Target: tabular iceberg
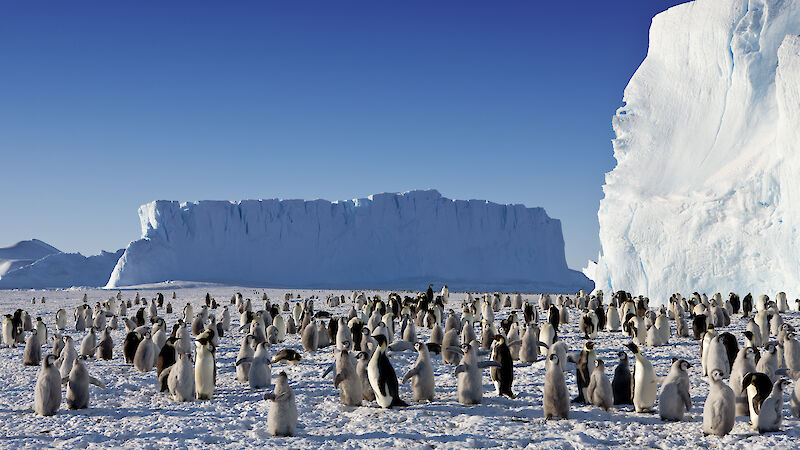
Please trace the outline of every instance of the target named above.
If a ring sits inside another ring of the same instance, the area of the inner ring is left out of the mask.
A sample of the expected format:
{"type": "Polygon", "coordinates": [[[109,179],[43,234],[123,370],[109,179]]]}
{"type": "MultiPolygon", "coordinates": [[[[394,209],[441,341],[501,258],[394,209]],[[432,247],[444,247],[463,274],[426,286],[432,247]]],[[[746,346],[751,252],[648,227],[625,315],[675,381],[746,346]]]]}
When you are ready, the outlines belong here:
{"type": "Polygon", "coordinates": [[[528,208],[522,205],[501,205],[481,200],[455,201],[443,197],[435,190],[378,195],[342,202],[290,200],[203,201],[190,203],[154,201],[139,208],[143,237],[129,245],[115,267],[106,287],[111,288],[172,280],[207,281],[293,287],[422,289],[430,282],[447,283],[451,289],[568,292],[592,288],[592,283],[582,273],[567,268],[560,220],[549,218],[543,208],[528,208]]]}
{"type": "Polygon", "coordinates": [[[647,295],[656,302],[664,302],[672,292],[734,292],[773,293],[783,290],[792,297],[800,295],[800,251],[798,229],[800,217],[800,51],[800,0],[698,0],[669,9],[653,18],[648,54],[624,90],[624,105],[613,117],[615,169],[606,175],[605,194],[599,209],[601,252],[596,263],[590,262],[584,272],[595,281],[597,289],[623,289],[647,295]]]}

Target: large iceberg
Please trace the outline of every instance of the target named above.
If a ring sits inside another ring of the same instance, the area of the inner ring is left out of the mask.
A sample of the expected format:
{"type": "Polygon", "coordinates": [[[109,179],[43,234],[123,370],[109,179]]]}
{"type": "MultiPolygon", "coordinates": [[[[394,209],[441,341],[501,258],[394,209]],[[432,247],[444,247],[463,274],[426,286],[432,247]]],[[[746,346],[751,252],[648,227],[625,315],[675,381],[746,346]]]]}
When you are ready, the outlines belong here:
{"type": "Polygon", "coordinates": [[[584,275],[567,267],[560,220],[549,218],[543,208],[528,208],[522,205],[501,205],[481,200],[455,201],[443,197],[435,190],[394,194],[388,193],[342,202],[290,200],[202,201],[198,202],[154,201],[139,208],[143,237],[129,245],[115,267],[106,287],[111,288],[172,280],[205,281],[287,287],[422,289],[429,283],[447,283],[451,289],[522,291],[575,292],[580,289],[590,290],[593,285],[584,275]]]}
{"type": "Polygon", "coordinates": [[[26,288],[27,289],[66,288],[75,286],[92,287],[104,286],[124,250],[120,249],[116,252],[109,252],[103,251],[99,254],[87,257],[79,253],[68,253],[60,252],[50,254],[33,262],[6,273],[0,279],[0,289],[26,288]]]}
{"type": "Polygon", "coordinates": [[[0,248],[0,277],[2,277],[7,273],[32,263],[48,255],[61,252],[58,249],[38,239],[32,239],[18,242],[8,247],[0,248]]]}
{"type": "Polygon", "coordinates": [[[591,262],[584,272],[595,281],[597,289],[622,289],[647,295],[657,302],[664,302],[672,292],[773,293],[783,290],[792,297],[800,296],[800,209],[800,4],[798,0],[698,0],[671,8],[653,18],[647,57],[633,76],[624,92],[624,104],[613,117],[615,169],[607,174],[599,212],[601,251],[597,263],[591,262]]]}

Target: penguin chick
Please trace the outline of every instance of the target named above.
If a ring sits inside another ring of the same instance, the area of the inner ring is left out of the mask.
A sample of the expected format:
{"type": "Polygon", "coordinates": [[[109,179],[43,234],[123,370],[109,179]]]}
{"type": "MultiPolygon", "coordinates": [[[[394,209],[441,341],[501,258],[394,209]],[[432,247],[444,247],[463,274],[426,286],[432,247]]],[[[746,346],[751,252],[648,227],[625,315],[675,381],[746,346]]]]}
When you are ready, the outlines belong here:
{"type": "Polygon", "coordinates": [[[268,413],[268,432],[274,436],[293,436],[295,432],[297,423],[297,410],[294,393],[288,382],[288,377],[285,372],[281,372],[276,379],[275,388],[273,392],[264,394],[264,399],[270,402],[268,413]]]}
{"type": "Polygon", "coordinates": [[[611,383],[605,373],[605,368],[603,360],[596,360],[596,366],[591,375],[589,384],[587,390],[587,399],[594,405],[606,411],[608,411],[613,403],[613,392],[611,383]]]}
{"type": "Polygon", "coordinates": [[[688,369],[692,367],[688,362],[682,359],[673,358],[673,362],[669,372],[663,384],[659,398],[658,404],[659,414],[662,420],[667,421],[679,421],[683,419],[684,415],[684,411],[691,411],[692,404],[689,392],[690,385],[689,382],[688,369]]]}

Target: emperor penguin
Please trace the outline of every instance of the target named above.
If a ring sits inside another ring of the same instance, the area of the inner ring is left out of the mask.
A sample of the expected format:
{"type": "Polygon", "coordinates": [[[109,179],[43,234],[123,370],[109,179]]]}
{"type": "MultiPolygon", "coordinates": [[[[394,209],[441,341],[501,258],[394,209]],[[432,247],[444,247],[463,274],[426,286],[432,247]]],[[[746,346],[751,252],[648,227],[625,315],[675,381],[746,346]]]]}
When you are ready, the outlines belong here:
{"type": "Polygon", "coordinates": [[[34,410],[37,415],[46,416],[51,416],[57,413],[60,406],[62,397],[61,389],[62,379],[55,364],[55,358],[51,353],[45,356],[40,369],[34,391],[34,410]]]}
{"type": "Polygon", "coordinates": [[[183,402],[195,400],[195,386],[194,369],[190,353],[179,353],[176,361],[174,365],[170,367],[167,383],[170,395],[174,401],[183,402]]]}
{"type": "Polygon", "coordinates": [[[461,358],[458,348],[459,343],[458,330],[452,329],[445,333],[445,334],[441,344],[442,348],[442,359],[445,364],[452,365],[458,365],[461,358]]]}
{"type": "Polygon", "coordinates": [[[550,354],[556,354],[559,356],[558,361],[559,366],[562,368],[562,371],[566,372],[567,368],[566,366],[567,362],[567,347],[564,341],[556,341],[548,350],[548,359],[550,354]]]}
{"type": "Polygon", "coordinates": [[[490,369],[490,375],[496,386],[498,396],[504,395],[511,399],[515,398],[512,389],[513,380],[514,376],[513,371],[513,359],[509,348],[504,337],[501,334],[496,336],[490,359],[495,362],[499,363],[500,367],[494,367],[490,369]]]}
{"type": "Polygon", "coordinates": [[[37,317],[35,331],[36,329],[40,342],[41,343],[45,344],[48,340],[48,336],[47,327],[43,321],[41,317],[37,317]]]}
{"type": "Polygon", "coordinates": [[[133,364],[135,369],[141,372],[149,372],[155,365],[158,352],[151,338],[150,331],[146,332],[143,340],[139,344],[133,359],[133,364]]]}
{"type": "Polygon", "coordinates": [[[365,352],[361,351],[356,354],[357,364],[356,370],[361,382],[363,399],[370,402],[375,401],[376,397],[369,380],[368,372],[368,368],[370,357],[365,352]]]}
{"type": "Polygon", "coordinates": [[[652,410],[655,403],[658,389],[658,383],[652,363],[642,355],[635,343],[630,343],[625,345],[633,352],[635,357],[633,401],[636,412],[648,412],[652,410]]]}
{"type": "Polygon", "coordinates": [[[610,304],[608,308],[606,314],[607,319],[606,322],[606,330],[610,332],[619,332],[621,327],[620,320],[617,308],[614,304],[610,304]]]}
{"type": "Polygon", "coordinates": [[[52,353],[57,359],[61,357],[60,356],[61,352],[65,346],[63,338],[59,332],[55,332],[52,338],[53,340],[53,349],[52,353]]]}
{"type": "Polygon", "coordinates": [[[610,409],[613,403],[613,391],[611,383],[605,373],[605,368],[603,360],[597,359],[596,366],[592,372],[587,390],[587,400],[595,406],[607,411],[610,409]]]}
{"type": "Polygon", "coordinates": [[[756,314],[755,318],[755,322],[758,326],[761,332],[761,336],[762,338],[761,342],[765,343],[769,341],[770,327],[770,323],[769,311],[765,310],[761,310],[756,314]]]}
{"type": "Polygon", "coordinates": [[[243,338],[235,364],[236,368],[236,379],[241,382],[248,382],[248,375],[252,359],[255,353],[255,343],[252,335],[248,334],[243,338]]]}
{"type": "Polygon", "coordinates": [[[759,425],[759,417],[762,406],[764,402],[772,393],[773,385],[769,378],[765,374],[757,372],[752,372],[745,375],[742,385],[747,394],[747,401],[749,409],[750,419],[750,424],[752,428],[758,429],[759,425]]]}
{"type": "Polygon", "coordinates": [[[197,400],[210,400],[214,393],[216,381],[216,373],[215,350],[212,343],[207,339],[200,339],[194,342],[197,348],[196,353],[196,362],[194,370],[194,381],[197,400]]]}
{"type": "Polygon", "coordinates": [[[794,333],[788,333],[784,339],[783,344],[784,351],[783,352],[785,366],[792,371],[800,371],[800,341],[797,340],[794,333]]]}
{"type": "Polygon", "coordinates": [[[403,376],[402,383],[405,384],[410,378],[412,382],[413,401],[417,402],[428,401],[433,401],[435,388],[434,372],[427,344],[416,342],[414,346],[418,353],[417,361],[411,369],[403,376]]]}
{"type": "Polygon", "coordinates": [[[690,387],[688,371],[692,366],[686,360],[673,358],[673,362],[669,372],[664,381],[659,398],[658,407],[660,418],[665,421],[679,421],[683,419],[685,411],[691,411],[692,406],[691,397],[689,391],[690,387]]]}
{"type": "Polygon", "coordinates": [[[270,402],[268,413],[268,430],[271,435],[276,436],[293,436],[296,430],[297,418],[297,410],[294,393],[288,382],[288,377],[285,372],[281,372],[276,379],[275,387],[273,392],[264,394],[264,399],[270,402]]]}
{"type": "Polygon", "coordinates": [[[783,417],[783,397],[784,389],[790,385],[790,381],[784,377],[775,381],[770,395],[766,398],[761,406],[758,416],[758,424],[756,428],[760,433],[780,431],[783,417]]]}
{"type": "Polygon", "coordinates": [[[261,389],[267,387],[271,384],[271,374],[270,357],[267,343],[262,343],[257,346],[249,368],[248,377],[249,386],[253,389],[261,389]]]}
{"type": "Polygon", "coordinates": [[[26,342],[23,354],[23,365],[28,366],[38,366],[41,361],[41,345],[38,334],[38,331],[34,329],[31,333],[26,342]]]}
{"type": "Polygon", "coordinates": [[[537,361],[539,354],[539,348],[540,343],[537,338],[538,334],[538,328],[533,324],[531,324],[526,327],[522,337],[519,353],[519,358],[522,363],[532,363],[537,361]]]}
{"type": "Polygon", "coordinates": [[[709,350],[711,346],[711,342],[716,338],[718,334],[715,329],[711,325],[707,330],[703,336],[700,349],[701,353],[701,363],[703,371],[703,375],[708,375],[711,371],[709,370],[708,359],[709,350]]]}
{"type": "Polygon", "coordinates": [[[743,383],[744,377],[749,373],[756,371],[756,366],[754,360],[754,350],[750,347],[743,347],[739,352],[735,360],[728,383],[734,393],[736,408],[736,416],[745,416],[749,414],[749,409],[747,397],[743,383]]]}
{"type": "Polygon", "coordinates": [[[304,350],[308,352],[313,352],[317,350],[319,341],[318,338],[318,327],[315,319],[314,321],[304,328],[302,332],[301,342],[304,350]]]}
{"type": "Polygon", "coordinates": [[[84,338],[81,343],[80,356],[85,356],[90,357],[94,356],[96,345],[97,347],[97,338],[95,328],[91,327],[88,334],[84,338]]]}
{"type": "Polygon", "coordinates": [[[753,343],[756,347],[761,347],[765,345],[768,341],[762,341],[762,336],[760,328],[753,318],[750,318],[746,327],[746,331],[749,331],[753,335],[752,339],[753,343]]]}
{"type": "Polygon", "coordinates": [[[550,323],[543,323],[539,331],[539,336],[538,340],[543,343],[549,348],[553,346],[553,344],[557,339],[557,335],[555,330],[550,323]]]}
{"type": "Polygon", "coordinates": [[[704,405],[703,414],[703,431],[704,435],[712,435],[723,436],[728,434],[733,428],[735,421],[735,402],[733,390],[728,385],[723,382],[724,376],[723,372],[717,369],[713,369],[709,376],[709,392],[704,405]]]}
{"type": "Polygon", "coordinates": [[[64,349],[62,349],[60,359],[61,362],[60,371],[61,378],[67,378],[75,361],[78,357],[78,353],[75,348],[73,339],[69,336],[63,336],[64,345],[64,349]]]}
{"type": "Polygon", "coordinates": [[[560,366],[558,354],[550,354],[546,363],[546,371],[543,398],[543,413],[546,420],[557,419],[568,419],[570,404],[569,395],[563,371],[560,366]]]}
{"type": "Polygon", "coordinates": [[[478,361],[477,356],[478,349],[476,340],[473,343],[460,345],[464,354],[459,365],[455,368],[455,373],[457,380],[457,385],[458,401],[465,405],[478,404],[482,401],[483,393],[481,369],[488,367],[497,367],[501,365],[494,361],[478,361]]]}
{"type": "Polygon", "coordinates": [[[632,403],[633,384],[627,354],[623,351],[618,351],[619,362],[615,370],[612,385],[614,400],[614,405],[623,404],[627,405],[632,403]]]}
{"type": "Polygon", "coordinates": [[[373,354],[368,365],[368,374],[369,380],[375,394],[378,404],[383,408],[390,408],[394,406],[408,406],[408,404],[399,397],[399,388],[396,374],[386,354],[387,344],[387,340],[385,336],[379,334],[375,336],[378,345],[373,354]]]}
{"type": "Polygon", "coordinates": [[[57,330],[62,331],[66,329],[67,323],[67,312],[66,310],[62,308],[57,311],[56,316],[56,326],[57,330]]]}
{"type": "Polygon", "coordinates": [[[66,402],[69,409],[83,409],[88,408],[90,399],[89,386],[90,383],[105,389],[105,384],[96,378],[90,376],[84,363],[85,357],[77,359],[69,375],[67,382],[66,402]]]}
{"type": "Polygon", "coordinates": [[[8,347],[16,347],[15,325],[11,314],[7,314],[3,320],[2,333],[2,342],[8,347]]]}
{"type": "Polygon", "coordinates": [[[361,406],[363,399],[362,382],[348,350],[343,348],[339,352],[339,356],[336,361],[336,372],[334,380],[334,386],[339,389],[341,404],[348,406],[361,406]]]}
{"type": "Polygon", "coordinates": [[[755,371],[766,374],[770,378],[771,382],[775,381],[776,372],[779,366],[777,352],[778,352],[778,348],[776,344],[770,341],[765,347],[764,352],[756,364],[755,371]]]}
{"type": "Polygon", "coordinates": [[[571,401],[578,403],[589,403],[589,398],[587,395],[587,391],[591,376],[596,366],[596,354],[594,350],[594,341],[587,341],[579,356],[576,366],[576,379],[578,391],[578,396],[571,401]]]}

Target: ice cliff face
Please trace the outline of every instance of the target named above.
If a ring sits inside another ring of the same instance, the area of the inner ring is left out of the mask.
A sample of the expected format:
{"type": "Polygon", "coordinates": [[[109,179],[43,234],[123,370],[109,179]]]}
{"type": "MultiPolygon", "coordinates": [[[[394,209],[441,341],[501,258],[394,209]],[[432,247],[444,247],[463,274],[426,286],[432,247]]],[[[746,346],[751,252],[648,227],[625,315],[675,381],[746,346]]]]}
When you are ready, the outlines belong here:
{"type": "Polygon", "coordinates": [[[549,218],[543,209],[514,205],[501,205],[479,200],[455,201],[442,197],[437,191],[413,191],[402,194],[378,194],[368,198],[341,202],[289,200],[203,201],[192,203],[157,201],[142,206],[139,211],[142,228],[142,239],[132,242],[118,262],[107,284],[109,288],[170,280],[211,281],[279,286],[412,289],[424,289],[429,282],[446,283],[453,289],[490,289],[567,292],[591,288],[591,282],[581,274],[567,269],[560,221],[549,218]]]}
{"type": "Polygon", "coordinates": [[[774,293],[783,289],[789,296],[800,296],[800,251],[797,228],[800,224],[800,40],[800,0],[697,0],[667,10],[653,18],[648,54],[624,91],[624,105],[613,117],[615,169],[606,175],[605,194],[598,212],[602,250],[597,263],[590,263],[584,272],[595,281],[597,289],[625,289],[663,303],[672,292],[731,292],[774,293]]]}

